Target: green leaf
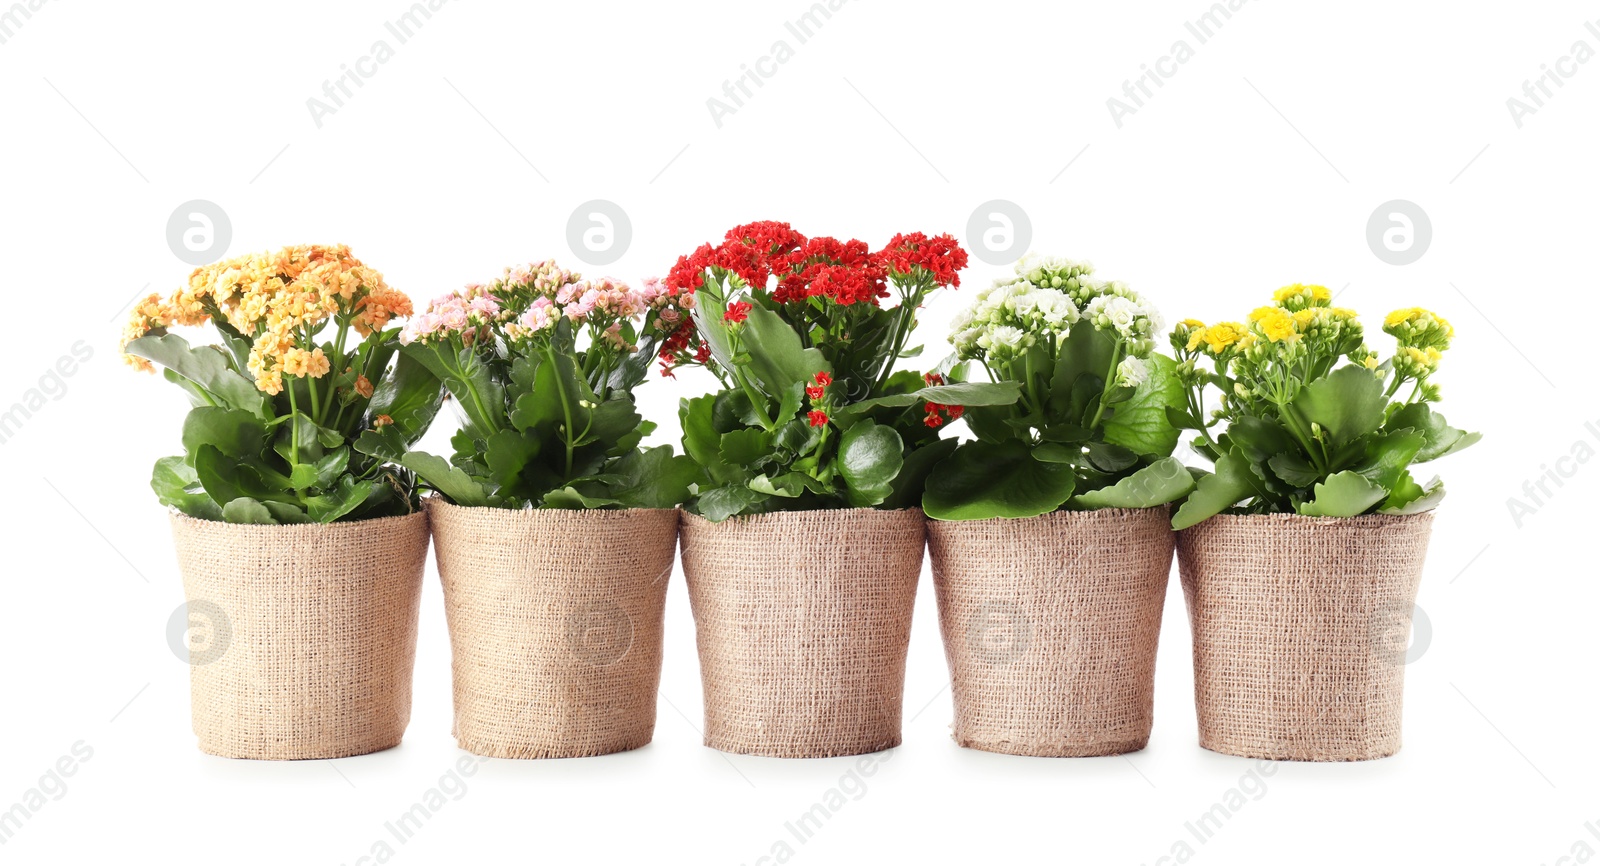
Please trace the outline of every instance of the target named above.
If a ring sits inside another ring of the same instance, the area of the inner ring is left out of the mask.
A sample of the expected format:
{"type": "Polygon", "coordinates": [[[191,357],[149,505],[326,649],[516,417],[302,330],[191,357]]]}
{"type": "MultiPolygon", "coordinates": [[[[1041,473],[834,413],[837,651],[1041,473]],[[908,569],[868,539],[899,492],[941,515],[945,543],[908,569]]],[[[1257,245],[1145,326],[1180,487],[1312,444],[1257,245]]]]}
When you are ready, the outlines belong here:
{"type": "Polygon", "coordinates": [[[1274,474],[1287,483],[1298,488],[1310,487],[1321,475],[1315,468],[1298,450],[1274,455],[1266,461],[1274,474]]]}
{"type": "Polygon", "coordinates": [[[408,447],[403,435],[391,426],[363,431],[353,444],[354,449],[360,453],[375,457],[387,463],[398,463],[407,451],[408,447]]]}
{"type": "Polygon", "coordinates": [[[1083,444],[1071,445],[1059,442],[1047,441],[1033,447],[1032,454],[1035,459],[1043,462],[1076,465],[1081,462],[1085,455],[1085,449],[1083,444]]]}
{"type": "Polygon", "coordinates": [[[1153,354],[1145,360],[1148,370],[1147,379],[1136,388],[1131,398],[1114,406],[1110,418],[1103,423],[1103,438],[1108,443],[1118,445],[1142,455],[1164,457],[1171,454],[1178,442],[1179,432],[1169,417],[1169,410],[1181,411],[1186,404],[1183,386],[1176,374],[1176,363],[1165,355],[1153,354]]]}
{"type": "Polygon", "coordinates": [[[1057,510],[1073,495],[1076,475],[1071,465],[1040,462],[1033,457],[1027,443],[1016,441],[997,443],[974,441],[962,443],[952,455],[937,465],[928,479],[923,505],[928,516],[943,520],[963,520],[999,517],[1031,517],[1057,510]]]}
{"type": "Polygon", "coordinates": [[[1385,425],[1386,430],[1414,429],[1424,433],[1425,442],[1411,462],[1425,463],[1459,451],[1481,440],[1481,433],[1469,433],[1450,426],[1443,415],[1433,410],[1425,403],[1418,402],[1404,405],[1394,412],[1385,425]]]}
{"type": "Polygon", "coordinates": [[[407,452],[397,463],[413,471],[428,487],[438,492],[457,505],[475,507],[487,505],[487,494],[483,485],[474,480],[463,471],[437,456],[421,452],[407,452]]]}
{"type": "Polygon", "coordinates": [[[368,420],[386,414],[394,421],[384,429],[393,429],[408,447],[422,436],[431,424],[441,405],[444,392],[442,381],[412,355],[401,352],[395,359],[393,369],[387,372],[376,385],[368,406],[368,420]]]}
{"type": "MultiPolygon", "coordinates": [[[[561,481],[549,472],[539,472],[535,461],[541,451],[541,440],[514,429],[504,429],[486,439],[484,459],[489,469],[489,478],[498,486],[500,494],[526,499],[536,498],[561,481]],[[528,472],[530,465],[534,465],[536,471],[528,472]]],[[[552,446],[560,448],[559,442],[551,442],[552,446]]]]}
{"type": "Polygon", "coordinates": [[[245,497],[240,497],[227,502],[222,509],[222,517],[227,523],[242,524],[255,524],[276,525],[278,522],[261,502],[245,497]]]}
{"type": "Polygon", "coordinates": [[[245,410],[259,418],[266,419],[270,416],[268,395],[257,389],[253,381],[233,368],[231,357],[224,348],[216,346],[190,347],[186,340],[173,333],[157,336],[145,336],[131,341],[125,350],[128,354],[160,364],[173,374],[186,380],[209,396],[214,403],[227,407],[245,410]]]}
{"type": "Polygon", "coordinates": [[[1380,380],[1370,371],[1357,365],[1347,365],[1305,386],[1289,405],[1308,426],[1314,422],[1324,430],[1324,437],[1332,446],[1337,447],[1376,431],[1383,422],[1387,403],[1380,380]]]}
{"type": "Polygon", "coordinates": [[[776,398],[781,397],[797,382],[803,387],[813,380],[817,372],[832,371],[818,350],[804,348],[799,335],[778,314],[756,304],[750,310],[745,324],[746,332],[742,343],[749,354],[749,367],[761,384],[765,393],[776,398]]]}
{"type": "Polygon", "coordinates": [[[208,495],[217,503],[226,503],[239,498],[246,498],[294,503],[296,499],[287,492],[288,481],[283,477],[281,489],[274,489],[264,478],[261,471],[264,467],[248,464],[227,456],[214,446],[202,443],[191,457],[197,477],[208,495]]]}
{"type": "Polygon", "coordinates": [[[319,475],[316,465],[302,463],[292,465],[289,477],[289,486],[295,490],[301,491],[317,486],[319,475]]]}
{"type": "Polygon", "coordinates": [[[879,504],[892,492],[894,480],[902,468],[904,446],[901,437],[893,428],[867,421],[851,426],[842,436],[838,457],[840,474],[847,484],[847,499],[853,507],[867,507],[879,504]]]}
{"type": "Polygon", "coordinates": [[[1051,377],[1049,402],[1053,411],[1063,413],[1074,401],[1074,390],[1080,377],[1093,375],[1099,382],[1095,389],[1097,395],[1116,355],[1116,343],[1106,332],[1096,329],[1090,319],[1082,318],[1072,326],[1061,343],[1051,377]]]}
{"type": "Polygon", "coordinates": [[[1275,455],[1289,452],[1301,456],[1301,447],[1285,428],[1275,420],[1253,415],[1243,415],[1233,420],[1228,427],[1226,435],[1248,461],[1257,464],[1267,461],[1275,455]]]}
{"type": "Polygon", "coordinates": [[[1013,404],[1020,398],[1022,383],[1010,381],[996,382],[955,383],[923,387],[911,392],[886,395],[862,401],[843,407],[842,411],[859,414],[864,411],[884,407],[904,407],[926,402],[964,406],[996,406],[1013,404]]]}
{"type": "Polygon", "coordinates": [[[217,407],[198,407],[190,411],[184,421],[182,439],[185,450],[192,454],[203,444],[210,444],[229,457],[258,459],[265,445],[267,430],[261,419],[246,410],[217,407]]]}
{"type": "Polygon", "coordinates": [[[773,434],[759,428],[747,428],[721,434],[718,453],[721,461],[731,465],[740,466],[749,465],[772,453],[773,445],[773,434]]]}
{"type": "Polygon", "coordinates": [[[1436,508],[1445,497],[1445,489],[1441,480],[1435,476],[1425,488],[1418,486],[1408,473],[1403,481],[1389,497],[1378,511],[1382,514],[1405,515],[1421,513],[1436,508]]]}
{"type": "Polygon", "coordinates": [[[878,507],[886,509],[899,509],[920,507],[924,496],[927,480],[936,465],[951,455],[959,445],[959,440],[952,439],[936,439],[925,445],[915,448],[904,456],[902,466],[894,481],[892,492],[878,507]]]}
{"type": "Polygon", "coordinates": [[[694,398],[680,400],[679,412],[683,447],[686,454],[703,468],[711,478],[720,481],[731,481],[732,471],[720,458],[720,436],[714,424],[716,395],[707,394],[694,398]]]}
{"type": "Polygon", "coordinates": [[[735,482],[701,493],[695,504],[698,513],[709,521],[720,522],[738,514],[744,513],[752,507],[764,501],[768,495],[751,489],[744,484],[735,482]]]}
{"type": "Polygon", "coordinates": [[[1164,457],[1142,468],[1111,486],[1079,494],[1072,499],[1075,505],[1087,509],[1110,508],[1148,508],[1173,502],[1191,493],[1196,487],[1193,477],[1178,459],[1171,457],[1164,457]]]}
{"type": "MultiPolygon", "coordinates": [[[[1117,473],[1138,463],[1138,456],[1132,451],[1119,446],[1101,442],[1090,441],[1084,446],[1088,459],[1093,467],[1107,473],[1117,473]]],[[[1034,456],[1038,456],[1036,447],[1034,456]]]]}
{"type": "Polygon", "coordinates": [[[607,466],[607,472],[616,479],[607,483],[608,495],[624,508],[673,508],[689,499],[691,487],[704,479],[704,474],[696,462],[685,456],[674,454],[670,445],[663,445],[649,449],[631,452],[607,466]]]}
{"type": "Polygon", "coordinates": [[[1313,500],[1300,503],[1296,506],[1297,513],[1308,516],[1349,517],[1359,515],[1380,502],[1387,496],[1387,490],[1353,471],[1343,471],[1332,475],[1325,481],[1315,485],[1313,500]]]}
{"type": "Polygon", "coordinates": [[[1365,453],[1361,463],[1351,469],[1387,490],[1392,490],[1406,473],[1406,468],[1412,461],[1425,442],[1425,436],[1421,431],[1403,430],[1370,436],[1365,439],[1365,453]]]}
{"type": "Polygon", "coordinates": [[[1248,461],[1236,452],[1230,451],[1219,456],[1215,464],[1215,472],[1201,478],[1193,491],[1175,513],[1172,524],[1174,529],[1184,529],[1222,512],[1257,492],[1248,461]]]}
{"type": "Polygon", "coordinates": [[[593,497],[585,495],[573,487],[568,486],[551,490],[543,496],[542,501],[546,507],[561,509],[579,510],[609,508],[622,504],[619,500],[601,497],[593,497]]]}
{"type": "Polygon", "coordinates": [[[307,512],[311,520],[318,523],[332,523],[350,514],[364,504],[378,489],[378,485],[371,481],[359,481],[347,475],[340,478],[338,484],[330,491],[322,495],[308,498],[305,502],[307,512]]]}
{"type": "Polygon", "coordinates": [[[260,503],[269,513],[275,521],[281,524],[297,524],[310,522],[310,518],[302,508],[296,505],[271,501],[260,503]]]}
{"type": "Polygon", "coordinates": [[[155,464],[152,472],[151,487],[162,505],[174,508],[187,515],[201,519],[221,521],[223,517],[220,506],[205,493],[194,470],[182,455],[160,458],[155,464]]]}
{"type": "Polygon", "coordinates": [[[504,427],[506,399],[504,389],[487,363],[477,356],[473,348],[467,346],[457,353],[447,342],[427,343],[414,342],[401,348],[401,355],[415,360],[433,374],[456,399],[475,436],[484,437],[504,427]]]}
{"type": "Polygon", "coordinates": [[[824,493],[828,490],[821,482],[802,472],[790,472],[776,477],[770,477],[764,474],[758,475],[749,481],[748,485],[750,489],[763,494],[785,498],[797,498],[807,493],[824,493]]]}

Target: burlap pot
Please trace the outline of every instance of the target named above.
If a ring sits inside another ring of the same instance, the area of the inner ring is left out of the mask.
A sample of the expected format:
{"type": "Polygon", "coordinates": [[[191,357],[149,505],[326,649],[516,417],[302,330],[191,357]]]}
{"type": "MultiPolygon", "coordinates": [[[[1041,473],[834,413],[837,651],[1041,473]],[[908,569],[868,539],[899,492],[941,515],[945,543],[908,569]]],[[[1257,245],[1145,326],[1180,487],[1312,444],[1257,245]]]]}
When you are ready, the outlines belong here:
{"type": "Polygon", "coordinates": [[[696,625],[704,692],[706,745],[723,751],[777,757],[823,757],[877,752],[900,744],[906,656],[925,539],[925,520],[920,510],[845,509],[756,515],[714,523],[687,513],[683,516],[683,565],[696,625]]]}
{"type": "Polygon", "coordinates": [[[1179,565],[1193,634],[1196,702],[1202,748],[1247,757],[1311,761],[1351,761],[1387,757],[1400,749],[1404,646],[1395,647],[1395,620],[1409,621],[1421,574],[1432,521],[1432,512],[1407,516],[1370,515],[1351,518],[1317,518],[1294,515],[1218,515],[1179,533],[1179,565]]]}
{"type": "Polygon", "coordinates": [[[678,516],[675,509],[634,509],[618,511],[523,510],[459,507],[435,499],[429,503],[452,649],[454,733],[461,748],[479,755],[508,758],[582,757],[641,748],[652,740],[661,670],[664,603],[676,547],[678,516]]]}
{"type": "Polygon", "coordinates": [[[1032,518],[929,522],[929,547],[954,704],[953,738],[960,746],[1015,755],[1075,757],[1121,754],[1145,748],[1151,732],[1156,651],[1174,544],[1169,508],[1057,512],[1032,518]]]}
{"type": "Polygon", "coordinates": [[[418,514],[335,524],[245,525],[199,520],[173,512],[171,522],[191,623],[209,632],[208,646],[190,648],[193,727],[203,752],[224,757],[266,759],[327,759],[364,754],[398,746],[410,718],[420,593],[429,539],[427,516],[418,514]]]}

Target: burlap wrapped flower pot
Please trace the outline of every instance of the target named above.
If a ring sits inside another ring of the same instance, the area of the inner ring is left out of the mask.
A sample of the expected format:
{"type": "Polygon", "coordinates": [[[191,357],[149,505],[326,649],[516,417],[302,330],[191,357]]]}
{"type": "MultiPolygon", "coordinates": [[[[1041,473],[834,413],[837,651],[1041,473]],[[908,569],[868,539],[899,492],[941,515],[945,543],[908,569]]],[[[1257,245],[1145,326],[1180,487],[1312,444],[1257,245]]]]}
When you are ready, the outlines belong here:
{"type": "Polygon", "coordinates": [[[679,517],[675,509],[633,509],[616,511],[522,510],[458,507],[435,499],[429,503],[452,649],[455,736],[461,748],[479,755],[509,758],[584,757],[641,748],[653,738],[661,667],[664,603],[676,547],[679,517]]]}
{"type": "Polygon", "coordinates": [[[1396,648],[1393,633],[1396,617],[1409,621],[1421,575],[1432,522],[1432,512],[1405,516],[1370,515],[1350,518],[1305,517],[1296,515],[1218,515],[1179,533],[1179,567],[1193,634],[1196,701],[1201,747],[1244,757],[1313,761],[1367,760],[1392,755],[1400,748],[1404,647],[1396,648]]]}
{"type": "Polygon", "coordinates": [[[326,759],[364,754],[398,746],[410,718],[420,595],[429,539],[427,516],[417,514],[335,524],[245,525],[199,520],[173,512],[171,524],[191,622],[209,633],[206,647],[190,646],[193,726],[203,752],[224,757],[264,759],[326,759]]]}
{"type": "Polygon", "coordinates": [[[880,751],[900,744],[906,656],[925,539],[925,520],[920,510],[843,509],[756,515],[714,523],[687,513],[683,519],[683,566],[696,625],[704,693],[706,745],[723,751],[777,757],[823,757],[880,751]]]}
{"type": "Polygon", "coordinates": [[[1119,754],[1144,749],[1151,733],[1155,658],[1174,545],[1168,508],[1055,512],[1032,518],[928,522],[929,547],[954,704],[953,738],[963,747],[1017,755],[1075,757],[1119,754]]]}

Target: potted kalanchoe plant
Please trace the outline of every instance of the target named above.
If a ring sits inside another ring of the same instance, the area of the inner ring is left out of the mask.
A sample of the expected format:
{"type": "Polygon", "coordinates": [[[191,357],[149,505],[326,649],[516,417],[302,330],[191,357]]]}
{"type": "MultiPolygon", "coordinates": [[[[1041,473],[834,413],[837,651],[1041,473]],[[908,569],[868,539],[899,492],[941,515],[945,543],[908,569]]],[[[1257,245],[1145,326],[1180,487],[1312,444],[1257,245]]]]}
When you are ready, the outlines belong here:
{"type": "Polygon", "coordinates": [[[1172,359],[1154,352],[1154,336],[1163,329],[1158,311],[1124,283],[1097,278],[1088,262],[1029,255],[1016,263],[1013,275],[980,292],[952,322],[956,380],[975,375],[1020,386],[1015,403],[969,408],[963,417],[975,436],[933,467],[922,503],[929,517],[929,543],[955,710],[953,737],[962,746],[1015,754],[1053,756],[1108,755],[1142,749],[1150,736],[1157,641],[1173,549],[1169,504],[1194,489],[1192,475],[1171,455],[1179,435],[1166,414],[1184,399],[1172,359]]]}
{"type": "Polygon", "coordinates": [[[1433,376],[1455,333],[1445,318],[1417,307],[1394,311],[1382,329],[1397,340],[1394,354],[1383,360],[1367,346],[1364,330],[1352,311],[1332,306],[1326,287],[1296,284],[1281,289],[1243,322],[1181,322],[1171,335],[1189,405],[1173,413],[1175,422],[1198,431],[1193,447],[1215,464],[1174,516],[1181,574],[1194,636],[1195,687],[1202,747],[1230,754],[1292,760],[1361,760],[1388,756],[1400,748],[1403,665],[1381,639],[1382,625],[1396,611],[1409,618],[1421,575],[1433,514],[1445,491],[1437,478],[1421,484],[1412,469],[1475,443],[1480,436],[1454,428],[1432,406],[1441,394],[1433,376]],[[1219,406],[1206,415],[1206,393],[1216,390],[1219,406]]]}
{"type": "Polygon", "coordinates": [[[655,427],[636,411],[633,391],[645,378],[660,346],[687,318],[676,293],[654,280],[637,289],[614,279],[588,280],[549,261],[508,269],[492,283],[476,284],[436,299],[401,333],[402,353],[443,380],[462,419],[450,460],[410,450],[385,429],[368,432],[364,445],[411,469],[439,496],[429,504],[453,650],[455,734],[461,748],[482,755],[519,758],[566,757],[603,754],[641,747],[652,740],[660,674],[664,601],[677,539],[677,507],[701,475],[698,466],[666,445],[642,449],[641,442],[655,427]]]}
{"type": "Polygon", "coordinates": [[[230,648],[218,658],[191,659],[193,719],[201,750],[220,756],[279,759],[331,758],[372,752],[398,745],[409,719],[418,609],[429,532],[412,473],[354,446],[362,434],[379,429],[391,441],[408,444],[422,435],[441,402],[440,382],[424,368],[396,355],[398,329],[387,327],[393,318],[410,315],[412,304],[343,246],[308,245],[239,257],[197,269],[186,286],[165,299],[154,294],[137,304],[123,337],[125,356],[137,369],[164,368],[164,377],[186,391],[193,405],[182,428],[183,455],[157,460],[151,482],[159,501],[168,506],[188,603],[231,629],[230,648]],[[220,343],[192,347],[173,327],[214,326],[220,343]]]}
{"type": "Polygon", "coordinates": [[[938,427],[966,405],[1015,400],[1014,384],[947,385],[893,367],[897,359],[915,354],[908,341],[922,302],[941,287],[956,286],[967,255],[951,237],[905,233],[875,252],[862,241],[803,236],[785,223],[760,222],[734,228],[715,246],[707,244],[678,260],[665,283],[692,301],[692,323],[662,346],[668,368],[699,363],[721,379],[721,391],[681,402],[684,449],[707,472],[684,516],[683,562],[696,622],[704,685],[707,746],[727,751],[785,757],[814,757],[871,752],[899,744],[906,649],[925,536],[920,503],[926,471],[955,446],[938,438],[938,427]]]}

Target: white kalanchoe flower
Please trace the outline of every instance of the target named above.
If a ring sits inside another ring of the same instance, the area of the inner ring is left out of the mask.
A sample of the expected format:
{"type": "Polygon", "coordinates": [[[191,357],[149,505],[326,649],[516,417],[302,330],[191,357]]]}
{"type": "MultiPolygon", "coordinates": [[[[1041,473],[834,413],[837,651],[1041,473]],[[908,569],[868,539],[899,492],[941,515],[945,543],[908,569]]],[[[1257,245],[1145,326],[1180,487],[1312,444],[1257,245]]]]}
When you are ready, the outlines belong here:
{"type": "Polygon", "coordinates": [[[1079,309],[1067,295],[1058,291],[1041,291],[1037,306],[1037,310],[1043,323],[1056,332],[1064,332],[1080,319],[1079,309]]]}
{"type": "Polygon", "coordinates": [[[1120,386],[1136,388],[1143,384],[1148,378],[1149,370],[1147,363],[1142,359],[1130,356],[1123,359],[1118,365],[1116,384],[1120,386]]]}

